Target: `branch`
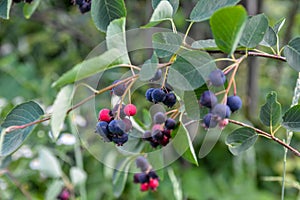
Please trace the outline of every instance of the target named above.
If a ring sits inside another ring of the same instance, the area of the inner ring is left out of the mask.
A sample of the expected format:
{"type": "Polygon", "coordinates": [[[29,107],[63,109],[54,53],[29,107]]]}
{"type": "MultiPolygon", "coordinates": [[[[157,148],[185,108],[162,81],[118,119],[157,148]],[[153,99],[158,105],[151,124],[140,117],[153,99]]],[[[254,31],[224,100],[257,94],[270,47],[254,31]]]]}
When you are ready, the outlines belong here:
{"type": "Polygon", "coordinates": [[[229,122],[240,126],[251,128],[257,133],[260,135],[261,135],[269,139],[271,139],[276,142],[283,146],[292,152],[297,156],[300,157],[300,152],[296,149],[289,145],[284,142],[271,134],[263,131],[259,129],[258,129],[246,124],[235,120],[229,119],[229,122]]]}

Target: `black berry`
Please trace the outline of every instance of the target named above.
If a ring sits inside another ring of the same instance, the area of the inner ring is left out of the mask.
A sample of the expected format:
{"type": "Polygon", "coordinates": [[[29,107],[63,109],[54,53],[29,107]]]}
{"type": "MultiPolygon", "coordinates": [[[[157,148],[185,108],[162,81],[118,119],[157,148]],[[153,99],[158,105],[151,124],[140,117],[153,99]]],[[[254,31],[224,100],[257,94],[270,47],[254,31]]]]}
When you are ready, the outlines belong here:
{"type": "Polygon", "coordinates": [[[125,132],[126,125],[125,124],[122,120],[112,120],[108,125],[108,130],[112,133],[114,134],[123,135],[125,132]]]}
{"type": "Polygon", "coordinates": [[[119,137],[114,137],[113,136],[112,141],[119,146],[121,146],[128,141],[128,134],[125,133],[119,137]]]}
{"type": "Polygon", "coordinates": [[[166,93],[161,89],[159,88],[157,88],[153,90],[151,96],[154,103],[162,102],[164,101],[166,97],[166,93]]]}
{"type": "Polygon", "coordinates": [[[176,103],[176,97],[174,93],[167,93],[165,96],[165,100],[163,102],[166,106],[170,108],[174,106],[176,103]]]}
{"type": "Polygon", "coordinates": [[[146,92],[146,94],[145,95],[147,100],[151,102],[153,102],[152,93],[155,88],[149,88],[146,92]]]}
{"type": "Polygon", "coordinates": [[[170,130],[174,129],[176,125],[176,121],[174,119],[170,118],[168,118],[165,122],[165,127],[170,130]]]}
{"type": "Polygon", "coordinates": [[[110,142],[111,140],[111,139],[109,135],[108,127],[108,123],[104,121],[101,121],[97,123],[96,128],[96,133],[97,133],[102,137],[105,142],[110,142]]]}

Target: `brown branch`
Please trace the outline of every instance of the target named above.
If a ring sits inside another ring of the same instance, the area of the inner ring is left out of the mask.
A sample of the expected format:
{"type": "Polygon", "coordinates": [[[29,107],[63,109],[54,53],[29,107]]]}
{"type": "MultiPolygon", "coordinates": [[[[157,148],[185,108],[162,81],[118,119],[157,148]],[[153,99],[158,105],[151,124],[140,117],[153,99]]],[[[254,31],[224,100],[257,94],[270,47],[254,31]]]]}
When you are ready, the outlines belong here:
{"type": "Polygon", "coordinates": [[[271,139],[276,142],[283,146],[292,152],[297,156],[300,157],[300,152],[296,149],[289,145],[284,142],[271,134],[261,130],[253,127],[244,123],[240,122],[235,120],[229,119],[229,122],[240,126],[247,127],[252,129],[257,133],[260,135],[261,135],[269,139],[271,139]]]}

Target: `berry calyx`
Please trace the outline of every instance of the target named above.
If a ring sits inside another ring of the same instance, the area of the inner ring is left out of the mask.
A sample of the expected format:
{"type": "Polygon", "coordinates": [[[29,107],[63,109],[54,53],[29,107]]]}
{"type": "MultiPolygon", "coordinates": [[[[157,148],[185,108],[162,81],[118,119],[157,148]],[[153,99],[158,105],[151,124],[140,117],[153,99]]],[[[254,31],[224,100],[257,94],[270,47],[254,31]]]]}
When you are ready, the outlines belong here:
{"type": "Polygon", "coordinates": [[[229,96],[227,99],[227,104],[229,107],[232,113],[233,112],[234,112],[238,110],[242,107],[242,101],[240,97],[236,95],[232,96],[229,96]]]}
{"type": "Polygon", "coordinates": [[[132,104],[129,104],[124,107],[124,111],[125,115],[130,116],[134,116],[135,115],[137,111],[136,106],[132,104]]]}
{"type": "Polygon", "coordinates": [[[218,69],[214,70],[209,74],[209,79],[212,85],[218,87],[218,86],[222,86],[225,82],[226,81],[226,77],[222,70],[218,69]]]}
{"type": "Polygon", "coordinates": [[[110,116],[111,110],[109,109],[105,108],[101,110],[100,109],[98,119],[99,121],[103,121],[110,122],[112,118],[111,114],[110,116]]]}

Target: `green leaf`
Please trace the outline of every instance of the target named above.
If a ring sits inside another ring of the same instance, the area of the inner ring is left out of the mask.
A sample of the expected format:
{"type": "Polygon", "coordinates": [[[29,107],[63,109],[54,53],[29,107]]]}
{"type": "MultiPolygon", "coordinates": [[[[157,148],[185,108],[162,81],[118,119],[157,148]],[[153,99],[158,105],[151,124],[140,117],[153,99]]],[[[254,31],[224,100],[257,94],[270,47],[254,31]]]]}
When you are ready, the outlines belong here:
{"type": "MultiPolygon", "coordinates": [[[[175,14],[179,6],[179,0],[166,0],[172,5],[173,11],[173,15],[175,14]]],[[[152,5],[153,9],[154,9],[158,6],[161,1],[165,1],[163,0],[152,0],[152,5]]]]}
{"type": "Polygon", "coordinates": [[[286,56],[287,62],[291,68],[292,67],[295,70],[299,72],[300,72],[300,37],[299,37],[292,39],[284,48],[284,55],[286,56]]]}
{"type": "Polygon", "coordinates": [[[276,22],[273,28],[274,32],[278,35],[278,34],[283,26],[286,20],[285,18],[282,18],[276,22]]]}
{"type": "Polygon", "coordinates": [[[41,1],[42,0],[34,0],[33,2],[29,4],[27,3],[24,5],[23,10],[24,17],[27,19],[29,19],[35,11],[39,5],[41,1]]]}
{"type": "Polygon", "coordinates": [[[115,169],[114,171],[113,178],[113,193],[116,198],[120,197],[125,187],[126,181],[127,181],[128,173],[131,163],[133,162],[135,157],[131,157],[133,156],[125,158],[123,161],[122,160],[119,164],[115,169]]]}
{"type": "Polygon", "coordinates": [[[268,28],[268,21],[267,17],[263,14],[259,14],[259,15],[254,16],[249,19],[243,32],[243,34],[241,38],[240,43],[242,45],[249,48],[253,48],[255,47],[262,41],[265,34],[268,28]]]}
{"type": "Polygon", "coordinates": [[[268,94],[266,98],[266,103],[261,107],[260,114],[260,120],[267,126],[276,126],[280,119],[281,115],[281,105],[277,100],[277,96],[276,92],[273,91],[268,94]]]}
{"type": "Polygon", "coordinates": [[[64,186],[64,184],[62,180],[55,180],[50,184],[51,185],[47,187],[47,190],[45,195],[45,199],[48,200],[52,200],[57,199],[57,197],[60,193],[62,190],[64,186]]]}
{"type": "MultiPolygon", "coordinates": [[[[21,126],[35,121],[39,119],[44,113],[41,107],[36,103],[32,101],[28,101],[30,102],[23,103],[17,106],[12,110],[9,112],[1,126],[5,132],[5,128],[7,128],[13,126],[21,126]]],[[[4,133],[4,132],[1,133],[0,150],[0,156],[6,156],[12,153],[20,147],[28,136],[32,133],[33,130],[36,125],[32,125],[22,129],[17,129],[5,134],[4,133]]]]}
{"type": "Polygon", "coordinates": [[[168,83],[172,85],[172,87],[177,88],[181,90],[193,90],[199,87],[205,83],[205,79],[212,70],[216,68],[214,60],[210,56],[210,55],[205,52],[199,51],[186,51],[178,55],[176,60],[170,68],[168,78],[168,83]]]}
{"type": "Polygon", "coordinates": [[[194,48],[200,49],[203,50],[217,50],[218,48],[217,43],[216,45],[215,40],[211,39],[206,39],[208,40],[200,40],[193,42],[191,46],[194,48]]]}
{"type": "Polygon", "coordinates": [[[158,63],[158,59],[155,52],[154,52],[151,59],[149,59],[142,65],[139,78],[142,81],[147,81],[154,77],[155,74],[157,70],[158,63]]]}
{"type": "Polygon", "coordinates": [[[106,32],[109,23],[115,19],[121,18],[126,16],[126,9],[125,5],[124,0],[108,0],[110,1],[104,0],[98,0],[96,1],[92,1],[91,10],[91,15],[95,25],[101,31],[106,32]]]}
{"type": "Polygon", "coordinates": [[[285,128],[290,130],[293,131],[300,132],[300,105],[297,105],[292,107],[288,110],[287,110],[283,117],[283,121],[282,124],[285,128]]]}
{"type": "Polygon", "coordinates": [[[12,3],[12,0],[1,0],[0,3],[0,18],[7,19],[9,19],[9,15],[12,3]]]}
{"type": "Polygon", "coordinates": [[[243,32],[245,26],[247,21],[247,14],[245,9],[241,6],[236,6],[232,7],[227,7],[220,9],[214,13],[210,20],[210,22],[215,41],[216,41],[217,46],[224,52],[230,55],[232,55],[234,52],[239,42],[243,32]]]}
{"type": "MultiPolygon", "coordinates": [[[[187,160],[188,161],[198,166],[198,162],[193,145],[191,139],[189,132],[189,131],[184,125],[181,120],[181,124],[178,129],[173,130],[174,138],[172,138],[172,142],[173,146],[177,153],[187,160]]],[[[195,123],[190,125],[192,130],[195,131],[198,129],[198,123],[195,123]]]]}
{"type": "Polygon", "coordinates": [[[39,150],[39,162],[40,164],[38,170],[48,177],[57,178],[58,178],[62,176],[62,171],[59,162],[55,156],[54,156],[50,150],[44,147],[41,147],[39,150]]]}
{"type": "Polygon", "coordinates": [[[194,120],[199,120],[200,118],[200,109],[197,96],[196,95],[195,91],[184,91],[184,95],[183,99],[185,108],[185,112],[187,113],[188,117],[194,120]]]}
{"type": "Polygon", "coordinates": [[[246,127],[245,127],[234,130],[231,134],[230,133],[226,139],[226,143],[229,147],[230,152],[235,155],[237,155],[245,151],[255,144],[256,141],[258,136],[254,130],[254,129],[246,127]]]}
{"type": "Polygon", "coordinates": [[[159,2],[158,6],[155,9],[152,15],[149,23],[143,26],[143,28],[147,28],[152,27],[158,24],[163,21],[168,20],[172,20],[173,13],[173,9],[171,4],[167,1],[164,0],[164,1],[159,2]]]}
{"type": "Polygon", "coordinates": [[[190,15],[190,17],[191,21],[198,22],[204,21],[208,19],[212,16],[214,12],[223,7],[232,6],[238,3],[241,0],[199,0],[195,7],[193,9],[190,15]]]}
{"type": "Polygon", "coordinates": [[[50,123],[51,128],[52,132],[52,137],[53,135],[55,141],[58,137],[62,127],[63,127],[64,121],[67,114],[68,109],[70,109],[73,95],[73,88],[71,85],[67,85],[61,89],[56,98],[53,105],[53,110],[50,123]]]}
{"type": "Polygon", "coordinates": [[[120,59],[119,59],[122,54],[119,49],[111,49],[96,57],[83,61],[83,62],[76,65],[70,70],[68,71],[64,74],[56,81],[52,84],[52,87],[61,87],[67,84],[73,83],[76,81],[78,81],[96,74],[97,73],[101,72],[109,68],[116,67],[117,65],[122,63],[120,59]]]}
{"type": "Polygon", "coordinates": [[[265,34],[263,39],[260,43],[260,45],[266,46],[267,47],[271,47],[275,45],[276,45],[277,41],[277,36],[274,30],[269,26],[265,34]]]}
{"type": "Polygon", "coordinates": [[[170,56],[176,53],[180,47],[182,43],[182,39],[184,39],[179,35],[175,33],[169,32],[159,32],[161,33],[157,33],[153,34],[152,38],[153,48],[155,49],[156,55],[160,58],[162,58],[170,56]]]}
{"type": "Polygon", "coordinates": [[[126,43],[125,26],[126,22],[126,18],[124,17],[122,18],[113,20],[109,25],[107,28],[106,38],[106,42],[108,50],[113,49],[119,49],[121,54],[120,55],[120,62],[128,64],[130,63],[130,60],[128,54],[126,43]]]}
{"type": "Polygon", "coordinates": [[[87,176],[86,172],[84,171],[80,168],[76,167],[72,167],[70,170],[70,177],[73,185],[76,186],[82,184],[84,184],[86,180],[87,176]]]}

